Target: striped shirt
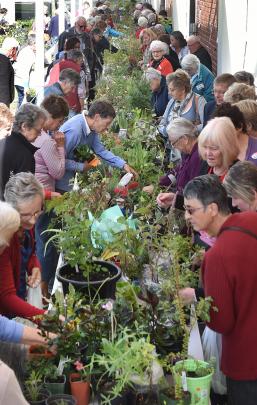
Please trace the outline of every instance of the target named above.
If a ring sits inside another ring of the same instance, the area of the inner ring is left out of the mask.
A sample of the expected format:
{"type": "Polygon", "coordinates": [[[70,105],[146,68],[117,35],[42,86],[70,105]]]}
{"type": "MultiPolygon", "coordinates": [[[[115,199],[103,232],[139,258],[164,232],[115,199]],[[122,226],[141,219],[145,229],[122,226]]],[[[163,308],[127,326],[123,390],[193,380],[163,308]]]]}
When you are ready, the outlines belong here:
{"type": "Polygon", "coordinates": [[[65,172],[65,147],[58,147],[55,141],[46,132],[42,131],[40,136],[36,140],[33,145],[39,148],[34,155],[36,163],[35,175],[44,188],[55,192],[55,180],[62,178],[65,172]]]}

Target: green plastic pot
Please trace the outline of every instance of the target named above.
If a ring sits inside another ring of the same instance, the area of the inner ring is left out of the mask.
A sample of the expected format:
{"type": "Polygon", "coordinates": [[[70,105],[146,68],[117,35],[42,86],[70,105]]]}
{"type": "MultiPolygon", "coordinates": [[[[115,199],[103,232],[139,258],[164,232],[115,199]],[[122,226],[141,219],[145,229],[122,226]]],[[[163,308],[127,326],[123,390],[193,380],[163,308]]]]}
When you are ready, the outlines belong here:
{"type": "Polygon", "coordinates": [[[49,392],[53,395],[58,394],[64,394],[65,390],[66,377],[67,376],[63,375],[59,377],[61,377],[63,381],[61,382],[50,382],[48,378],[46,376],[44,379],[44,385],[49,392]]]}
{"type": "MultiPolygon", "coordinates": [[[[202,377],[190,377],[186,376],[187,388],[191,395],[191,405],[209,405],[209,401],[211,384],[213,373],[213,371],[207,375],[202,377]]],[[[183,369],[187,372],[191,372],[195,371],[198,365],[208,368],[209,364],[203,361],[187,359],[187,360],[177,362],[173,368],[175,380],[176,384],[182,384],[182,378],[177,370],[180,368],[181,364],[183,364],[183,369]]]]}

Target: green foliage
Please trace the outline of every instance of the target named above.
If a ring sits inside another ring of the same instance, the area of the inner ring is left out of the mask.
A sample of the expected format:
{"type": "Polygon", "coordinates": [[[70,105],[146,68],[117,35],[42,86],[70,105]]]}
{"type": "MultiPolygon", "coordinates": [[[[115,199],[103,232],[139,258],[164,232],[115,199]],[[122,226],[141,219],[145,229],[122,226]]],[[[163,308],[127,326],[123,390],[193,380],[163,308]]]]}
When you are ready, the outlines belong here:
{"type": "Polygon", "coordinates": [[[95,155],[89,147],[88,145],[81,145],[77,147],[74,152],[74,156],[75,160],[80,162],[91,161],[95,156],[95,155]]]}
{"type": "Polygon", "coordinates": [[[24,386],[25,384],[25,393],[27,398],[31,401],[37,401],[40,397],[40,392],[42,389],[42,384],[43,384],[41,372],[39,371],[32,370],[29,376],[25,381],[24,386]]]}
{"type": "Polygon", "coordinates": [[[93,355],[89,366],[92,373],[96,372],[98,369],[101,373],[101,377],[98,386],[101,382],[112,381],[115,383],[114,384],[101,403],[105,404],[110,403],[111,400],[119,396],[126,387],[133,386],[131,377],[136,376],[143,378],[147,373],[151,379],[152,364],[156,357],[154,353],[154,346],[149,341],[149,337],[139,337],[125,328],[113,341],[102,339],[102,342],[100,354],[93,355]]]}
{"type": "MultiPolygon", "coordinates": [[[[14,37],[19,43],[20,47],[27,45],[28,34],[32,27],[33,21],[34,20],[18,20],[14,24],[7,27],[5,27],[6,35],[6,36],[11,37],[14,37]]],[[[1,45],[5,37],[4,35],[0,35],[0,45],[1,45]]]]}

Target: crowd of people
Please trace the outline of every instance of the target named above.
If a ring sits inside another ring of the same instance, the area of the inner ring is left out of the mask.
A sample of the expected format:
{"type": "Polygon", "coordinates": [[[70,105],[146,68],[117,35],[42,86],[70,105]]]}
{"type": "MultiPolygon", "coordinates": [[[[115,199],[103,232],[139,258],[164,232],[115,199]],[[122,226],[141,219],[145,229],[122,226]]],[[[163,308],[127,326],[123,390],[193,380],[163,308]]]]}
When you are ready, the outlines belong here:
{"type": "MultiPolygon", "coordinates": [[[[185,305],[190,304],[201,294],[212,297],[219,312],[212,311],[209,327],[222,334],[221,368],[227,378],[229,405],[257,404],[257,372],[255,314],[256,295],[255,286],[257,279],[255,256],[257,233],[257,104],[253,75],[247,71],[227,72],[215,76],[211,56],[196,34],[186,39],[180,31],[174,31],[165,9],[157,13],[148,2],[136,4],[133,16],[135,27],[134,31],[142,57],[137,66],[150,87],[152,108],[155,114],[155,121],[168,158],[174,167],[160,178],[160,191],[156,202],[162,209],[177,208],[185,210],[185,217],[194,230],[194,242],[201,245],[206,252],[202,263],[202,287],[200,292],[190,287],[180,291],[180,296],[185,305]]],[[[79,145],[87,145],[104,162],[136,177],[140,175],[127,162],[104,147],[99,135],[109,128],[116,114],[112,104],[95,98],[95,84],[103,73],[104,51],[117,52],[117,48],[111,44],[110,37],[124,37],[113,21],[110,1],[98,1],[93,9],[84,1],[84,14],[77,17],[74,25],[58,35],[58,12],[48,20],[46,29],[53,45],[58,47],[55,57],[47,67],[44,100],[40,106],[25,102],[24,98],[29,87],[36,54],[34,33],[29,33],[27,45],[20,50],[16,38],[6,37],[2,44],[0,60],[0,197],[4,202],[0,202],[0,315],[0,339],[18,342],[44,342],[37,329],[31,330],[7,319],[18,316],[31,319],[35,316],[44,314],[46,309],[37,308],[26,302],[27,287],[34,288],[41,286],[43,297],[48,298],[55,275],[59,252],[50,242],[45,250],[47,239],[46,230],[54,214],[44,211],[44,202],[71,190],[75,172],[87,172],[91,167],[89,161],[77,162],[74,152],[79,145]],[[14,115],[9,108],[17,90],[17,109],[14,115]]],[[[213,404],[219,404],[222,399],[213,398],[213,404]]]]}

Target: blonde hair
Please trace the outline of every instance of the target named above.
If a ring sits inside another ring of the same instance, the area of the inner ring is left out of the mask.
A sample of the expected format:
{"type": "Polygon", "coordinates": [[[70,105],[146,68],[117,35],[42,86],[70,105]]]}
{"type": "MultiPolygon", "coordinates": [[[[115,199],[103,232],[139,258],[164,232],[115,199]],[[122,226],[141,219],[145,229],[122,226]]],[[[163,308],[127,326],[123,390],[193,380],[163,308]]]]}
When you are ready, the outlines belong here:
{"type": "Polygon", "coordinates": [[[257,190],[257,168],[252,162],[246,161],[241,161],[232,166],[228,172],[224,180],[224,185],[226,189],[228,194],[232,197],[241,199],[250,205],[252,204],[255,198],[255,193],[257,190]]]}
{"type": "Polygon", "coordinates": [[[257,131],[257,102],[253,100],[249,99],[245,100],[242,100],[235,104],[243,114],[245,119],[246,124],[248,125],[250,124],[253,130],[257,131]]]}
{"type": "Polygon", "coordinates": [[[0,202],[0,247],[7,246],[8,246],[8,242],[7,235],[14,234],[18,229],[20,225],[20,216],[18,212],[9,204],[5,202],[1,201],[0,202]]]}
{"type": "Polygon", "coordinates": [[[222,162],[224,167],[229,168],[232,163],[236,160],[239,153],[239,149],[236,129],[235,128],[230,118],[226,117],[216,117],[208,122],[204,129],[201,132],[198,138],[198,143],[199,153],[202,158],[206,161],[204,146],[209,142],[214,146],[218,147],[222,155],[222,162]]]}
{"type": "Polygon", "coordinates": [[[151,43],[152,41],[157,39],[157,36],[155,32],[150,28],[147,28],[143,29],[140,33],[139,40],[140,38],[141,43],[143,43],[143,38],[144,34],[147,34],[150,38],[151,43]]]}
{"type": "Polygon", "coordinates": [[[224,95],[224,101],[233,104],[238,102],[242,100],[249,99],[256,100],[256,97],[255,88],[246,84],[242,83],[235,82],[228,88],[224,95]]]}
{"type": "MultiPolygon", "coordinates": [[[[8,128],[6,127],[11,127],[13,123],[14,119],[14,117],[12,113],[8,107],[3,103],[0,103],[0,133],[5,130],[8,128]]],[[[0,139],[2,137],[1,133],[0,135],[0,139]]],[[[7,133],[6,134],[7,136],[7,133]]]]}

